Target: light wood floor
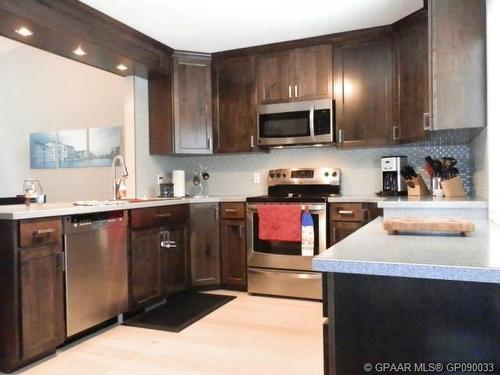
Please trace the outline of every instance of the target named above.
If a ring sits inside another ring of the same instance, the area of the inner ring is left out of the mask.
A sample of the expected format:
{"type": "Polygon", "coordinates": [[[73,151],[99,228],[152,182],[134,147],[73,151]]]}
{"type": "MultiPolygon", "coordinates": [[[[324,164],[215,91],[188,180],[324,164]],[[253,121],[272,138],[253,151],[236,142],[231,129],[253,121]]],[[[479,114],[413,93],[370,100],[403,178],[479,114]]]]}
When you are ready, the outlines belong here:
{"type": "Polygon", "coordinates": [[[168,375],[172,374],[193,375],[255,374],[262,375],[321,375],[323,370],[322,357],[322,324],[321,303],[314,302],[255,296],[250,296],[245,293],[218,291],[216,293],[237,295],[236,299],[179,333],[174,333],[121,326],[112,327],[76,344],[61,350],[54,356],[19,372],[26,375],[56,374],[87,375],[114,374],[168,375]]]}

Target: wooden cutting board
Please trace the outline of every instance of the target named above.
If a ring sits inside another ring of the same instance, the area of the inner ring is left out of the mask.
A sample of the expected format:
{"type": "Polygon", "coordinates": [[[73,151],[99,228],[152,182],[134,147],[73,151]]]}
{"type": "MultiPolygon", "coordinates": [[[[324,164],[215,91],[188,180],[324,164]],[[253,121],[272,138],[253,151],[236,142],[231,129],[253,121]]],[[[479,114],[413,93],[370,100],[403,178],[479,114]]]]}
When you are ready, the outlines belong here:
{"type": "Polygon", "coordinates": [[[448,218],[386,218],[383,223],[384,229],[388,231],[388,235],[397,234],[401,232],[431,232],[454,233],[459,233],[464,236],[475,231],[475,225],[472,221],[464,219],[448,218]]]}

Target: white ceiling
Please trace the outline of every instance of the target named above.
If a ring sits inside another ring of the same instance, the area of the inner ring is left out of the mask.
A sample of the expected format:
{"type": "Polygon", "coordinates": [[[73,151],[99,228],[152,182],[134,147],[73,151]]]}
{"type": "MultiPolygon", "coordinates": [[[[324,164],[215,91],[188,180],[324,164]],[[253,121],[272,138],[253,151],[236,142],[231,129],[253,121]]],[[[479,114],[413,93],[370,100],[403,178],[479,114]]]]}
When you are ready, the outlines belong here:
{"type": "Polygon", "coordinates": [[[85,3],[175,49],[205,52],[213,52],[258,45],[389,24],[423,7],[423,0],[246,0],[175,0],[81,0],[85,3]]]}

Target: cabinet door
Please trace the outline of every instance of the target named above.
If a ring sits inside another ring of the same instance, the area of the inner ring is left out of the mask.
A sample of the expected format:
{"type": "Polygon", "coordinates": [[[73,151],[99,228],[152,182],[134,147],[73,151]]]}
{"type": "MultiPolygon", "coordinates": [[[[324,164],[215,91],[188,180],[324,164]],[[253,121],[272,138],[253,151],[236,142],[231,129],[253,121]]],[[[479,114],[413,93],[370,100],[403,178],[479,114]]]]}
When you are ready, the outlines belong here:
{"type": "Polygon", "coordinates": [[[188,225],[182,225],[175,227],[169,227],[162,230],[162,238],[163,244],[161,248],[160,259],[162,293],[167,296],[188,289],[188,266],[187,259],[188,237],[188,225]]]}
{"type": "Polygon", "coordinates": [[[148,79],[148,94],[149,116],[149,150],[150,154],[169,155],[174,152],[173,140],[174,133],[173,128],[172,89],[171,74],[150,73],[148,79]]]}
{"type": "Polygon", "coordinates": [[[432,113],[432,129],[437,130],[482,127],[486,126],[486,1],[457,0],[429,0],[431,55],[432,113]]]}
{"type": "Polygon", "coordinates": [[[161,289],[160,270],[159,266],[160,260],[160,228],[137,230],[131,231],[130,252],[130,280],[129,282],[131,299],[131,305],[135,307],[153,300],[161,296],[161,289]]]}
{"type": "Polygon", "coordinates": [[[251,152],[256,149],[257,121],[257,99],[256,76],[256,60],[255,55],[221,59],[215,63],[216,88],[217,94],[216,103],[216,123],[217,153],[223,153],[251,152]]]}
{"type": "Polygon", "coordinates": [[[330,232],[330,246],[331,246],[339,242],[360,228],[365,225],[365,222],[332,222],[330,232]]]}
{"type": "Polygon", "coordinates": [[[428,37],[428,31],[427,12],[424,10],[413,19],[400,25],[396,32],[398,57],[398,63],[399,91],[398,96],[399,108],[397,122],[396,136],[400,142],[413,142],[427,138],[428,133],[424,128],[424,121],[429,111],[428,37]]]}
{"type": "Polygon", "coordinates": [[[336,106],[336,123],[338,131],[338,146],[344,147],[353,146],[366,146],[385,145],[393,142],[394,111],[393,106],[393,52],[392,37],[383,35],[374,40],[338,45],[334,48],[334,94],[336,106]]]}
{"type": "Polygon", "coordinates": [[[191,226],[190,243],[191,265],[191,286],[203,286],[220,284],[220,246],[219,223],[219,208],[218,204],[193,204],[190,209],[190,222],[191,226]]]}
{"type": "Polygon", "coordinates": [[[293,77],[293,65],[291,61],[291,51],[287,50],[283,51],[266,53],[259,56],[258,78],[259,82],[259,102],[263,104],[265,103],[284,102],[293,100],[292,84],[291,81],[293,77]]]}
{"type": "Polygon", "coordinates": [[[295,49],[293,55],[294,66],[293,93],[294,98],[300,100],[306,100],[328,98],[332,97],[332,46],[329,44],[295,49]]]}
{"type": "Polygon", "coordinates": [[[56,347],[64,342],[65,334],[64,309],[63,260],[63,254],[61,245],[43,247],[20,250],[21,268],[21,300],[22,342],[21,346],[23,359],[28,359],[47,352],[55,351],[56,347]]]}
{"type": "Polygon", "coordinates": [[[200,154],[208,154],[212,153],[212,117],[211,94],[211,65],[209,59],[181,57],[174,58],[174,112],[175,134],[175,153],[200,154]]]}
{"type": "Polygon", "coordinates": [[[221,225],[222,274],[222,284],[226,287],[231,287],[241,289],[246,289],[247,268],[246,261],[245,220],[222,220],[221,225]]]}

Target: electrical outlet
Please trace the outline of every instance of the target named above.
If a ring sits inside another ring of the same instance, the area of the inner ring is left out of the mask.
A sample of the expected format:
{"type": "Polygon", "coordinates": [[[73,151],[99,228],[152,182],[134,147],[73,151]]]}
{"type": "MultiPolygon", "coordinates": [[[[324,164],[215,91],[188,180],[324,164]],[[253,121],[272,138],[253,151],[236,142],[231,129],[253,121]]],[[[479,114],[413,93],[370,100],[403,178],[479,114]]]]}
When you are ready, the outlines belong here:
{"type": "Polygon", "coordinates": [[[256,172],[253,175],[253,183],[256,184],[260,184],[261,180],[260,175],[260,173],[256,172]]]}
{"type": "Polygon", "coordinates": [[[157,175],[157,185],[159,185],[164,182],[164,177],[161,175],[157,175]]]}

